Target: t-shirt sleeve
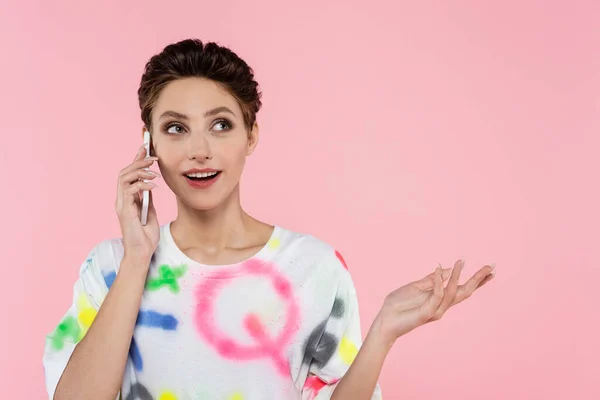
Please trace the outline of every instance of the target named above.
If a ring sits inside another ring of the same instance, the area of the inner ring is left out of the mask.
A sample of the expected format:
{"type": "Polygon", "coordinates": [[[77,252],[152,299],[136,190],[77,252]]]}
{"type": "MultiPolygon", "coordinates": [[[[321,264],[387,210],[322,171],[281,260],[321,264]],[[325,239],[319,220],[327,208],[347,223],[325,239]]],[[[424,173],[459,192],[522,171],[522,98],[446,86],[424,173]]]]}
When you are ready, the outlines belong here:
{"type": "Polygon", "coordinates": [[[104,242],[94,247],[80,267],[78,278],[74,285],[72,303],[54,330],[46,336],[46,340],[43,358],[43,364],[45,376],[45,384],[49,399],[53,399],[57,385],[76,346],[83,338],[94,320],[102,302],[108,291],[100,269],[101,263],[107,259],[110,244],[104,242]]]}
{"type": "MultiPolygon", "coordinates": [[[[312,353],[308,376],[302,391],[302,400],[321,400],[330,399],[337,384],[343,377],[354,360],[362,344],[362,336],[357,295],[351,276],[341,255],[335,251],[335,256],[331,261],[340,271],[340,275],[336,297],[329,317],[324,324],[320,339],[308,350],[312,353]]],[[[382,400],[380,385],[376,384],[372,399],[382,400]]]]}

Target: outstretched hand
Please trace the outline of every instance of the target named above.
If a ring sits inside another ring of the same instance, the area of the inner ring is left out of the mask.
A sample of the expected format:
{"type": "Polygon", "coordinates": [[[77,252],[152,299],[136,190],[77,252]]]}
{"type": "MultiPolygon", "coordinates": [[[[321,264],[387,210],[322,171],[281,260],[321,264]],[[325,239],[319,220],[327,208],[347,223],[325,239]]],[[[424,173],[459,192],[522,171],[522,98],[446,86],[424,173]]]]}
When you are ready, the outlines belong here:
{"type": "Polygon", "coordinates": [[[433,321],[439,320],[449,308],[469,298],[474,292],[492,279],[495,275],[495,270],[493,266],[485,266],[478,270],[464,285],[459,285],[459,279],[464,266],[464,260],[458,260],[453,268],[445,269],[438,267],[434,272],[419,280],[403,286],[388,294],[376,319],[374,325],[382,339],[391,346],[397,338],[411,331],[420,326],[433,321]],[[447,284],[444,288],[444,282],[448,280],[447,284]]]}

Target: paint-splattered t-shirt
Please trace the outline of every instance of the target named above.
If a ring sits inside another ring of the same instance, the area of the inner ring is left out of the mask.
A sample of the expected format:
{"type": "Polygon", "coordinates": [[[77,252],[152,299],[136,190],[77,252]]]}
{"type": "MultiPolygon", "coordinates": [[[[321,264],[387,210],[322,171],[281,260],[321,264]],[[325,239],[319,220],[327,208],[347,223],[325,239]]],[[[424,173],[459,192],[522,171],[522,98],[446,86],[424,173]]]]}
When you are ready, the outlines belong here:
{"type": "MultiPolygon", "coordinates": [[[[161,238],[151,263],[131,344],[120,395],[125,400],[210,400],[328,399],[358,352],[362,341],[356,292],[342,256],[332,247],[313,236],[298,233],[276,226],[268,243],[254,256],[243,262],[225,266],[203,265],[187,257],[176,245],[170,233],[170,223],[161,227],[161,238]]],[[[77,343],[84,337],[116,277],[123,254],[122,239],[105,240],[94,247],[81,267],[79,278],[74,286],[73,303],[54,331],[47,336],[43,361],[48,395],[52,398],[58,382],[77,343]]],[[[380,399],[380,390],[378,385],[372,399],[380,399]]]]}

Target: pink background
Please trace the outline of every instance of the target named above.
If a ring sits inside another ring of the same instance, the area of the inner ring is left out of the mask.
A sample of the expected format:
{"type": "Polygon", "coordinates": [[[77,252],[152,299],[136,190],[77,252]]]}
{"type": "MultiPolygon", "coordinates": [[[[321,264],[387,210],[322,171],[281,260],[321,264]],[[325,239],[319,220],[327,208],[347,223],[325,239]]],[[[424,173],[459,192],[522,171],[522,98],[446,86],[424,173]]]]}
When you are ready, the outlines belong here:
{"type": "MultiPolygon", "coordinates": [[[[340,248],[347,260],[358,289],[365,332],[389,290],[432,272],[438,261],[448,267],[457,257],[466,257],[468,274],[487,261],[497,263],[497,278],[469,301],[451,310],[443,319],[399,339],[384,368],[381,379],[385,399],[597,399],[600,326],[598,249],[599,203],[598,176],[600,65],[599,2],[589,1],[428,2],[358,1],[251,2],[105,1],[14,1],[0,5],[2,143],[0,147],[2,235],[1,350],[0,376],[3,399],[40,399],[44,397],[42,363],[44,335],[53,329],[69,305],[78,267],[95,242],[120,234],[113,209],[117,172],[131,160],[142,140],[136,91],[145,61],[167,44],[188,37],[215,40],[232,48],[252,65],[264,92],[264,108],[258,115],[263,138],[244,175],[243,204],[256,216],[295,230],[312,233],[340,248]]],[[[156,193],[161,224],[174,217],[174,200],[163,183],[156,193]]]]}

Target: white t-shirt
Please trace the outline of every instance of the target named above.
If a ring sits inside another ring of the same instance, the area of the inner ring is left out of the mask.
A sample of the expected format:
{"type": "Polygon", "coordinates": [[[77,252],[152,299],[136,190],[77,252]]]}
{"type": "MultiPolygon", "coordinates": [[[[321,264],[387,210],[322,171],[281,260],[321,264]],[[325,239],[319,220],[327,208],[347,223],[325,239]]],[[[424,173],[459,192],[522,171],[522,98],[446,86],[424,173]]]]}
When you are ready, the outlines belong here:
{"type": "MultiPolygon", "coordinates": [[[[356,293],[352,280],[341,255],[333,248],[315,237],[290,231],[276,225],[268,243],[254,256],[238,264],[215,266],[200,264],[186,256],[174,243],[169,224],[162,226],[159,244],[152,259],[127,361],[120,397],[126,400],[243,400],[328,399],[358,352],[362,341],[356,293]]],[[[47,336],[43,360],[47,392],[51,399],[72,353],[91,325],[118,272],[123,255],[122,239],[102,241],[92,250],[80,269],[80,276],[74,286],[73,303],[55,330],[47,336]]],[[[372,399],[380,399],[380,389],[377,385],[372,399]]]]}

